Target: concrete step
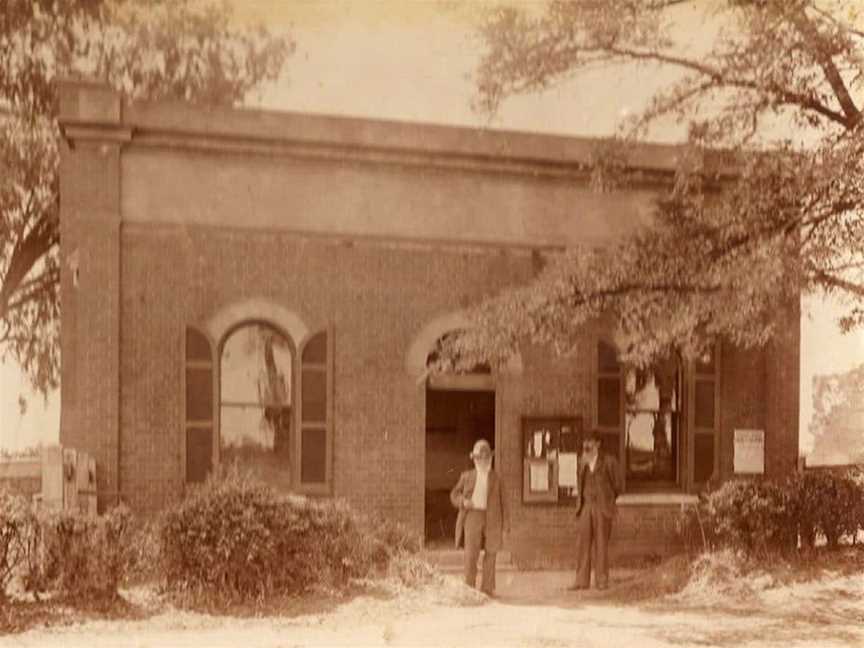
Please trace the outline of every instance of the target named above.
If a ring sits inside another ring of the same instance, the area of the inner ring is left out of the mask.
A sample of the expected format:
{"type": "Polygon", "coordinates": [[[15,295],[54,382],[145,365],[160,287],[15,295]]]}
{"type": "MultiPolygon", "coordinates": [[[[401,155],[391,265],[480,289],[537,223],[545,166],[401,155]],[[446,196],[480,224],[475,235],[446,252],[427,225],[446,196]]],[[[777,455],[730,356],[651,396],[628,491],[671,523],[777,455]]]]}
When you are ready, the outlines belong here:
{"type": "MultiPolygon", "coordinates": [[[[461,573],[463,569],[464,553],[462,550],[449,549],[426,549],[420,554],[426,561],[433,565],[441,571],[447,573],[461,573]]],[[[512,557],[509,551],[502,551],[497,554],[496,567],[496,571],[516,571],[516,567],[512,560],[512,557]]],[[[482,551],[478,561],[478,569],[482,569],[482,551]]]]}

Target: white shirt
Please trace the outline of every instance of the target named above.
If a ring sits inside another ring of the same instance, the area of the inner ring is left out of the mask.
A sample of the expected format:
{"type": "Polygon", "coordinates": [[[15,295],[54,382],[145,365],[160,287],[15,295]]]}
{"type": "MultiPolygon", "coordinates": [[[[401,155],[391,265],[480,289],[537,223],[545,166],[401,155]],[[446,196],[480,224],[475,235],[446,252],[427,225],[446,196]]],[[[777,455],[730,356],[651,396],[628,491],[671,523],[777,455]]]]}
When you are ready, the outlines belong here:
{"type": "Polygon", "coordinates": [[[483,471],[477,468],[475,486],[471,497],[472,509],[481,510],[486,510],[488,498],[488,484],[489,470],[483,471]]]}
{"type": "Polygon", "coordinates": [[[598,454],[594,456],[590,461],[589,459],[588,465],[591,472],[592,473],[594,473],[598,457],[599,457],[599,452],[598,454]]]}

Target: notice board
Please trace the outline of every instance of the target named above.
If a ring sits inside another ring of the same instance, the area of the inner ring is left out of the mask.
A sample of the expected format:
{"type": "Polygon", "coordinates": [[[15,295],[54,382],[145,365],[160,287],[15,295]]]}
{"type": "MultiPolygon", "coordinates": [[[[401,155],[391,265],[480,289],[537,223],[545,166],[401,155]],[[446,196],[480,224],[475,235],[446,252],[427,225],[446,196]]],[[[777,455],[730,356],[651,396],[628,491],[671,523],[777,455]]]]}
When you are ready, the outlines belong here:
{"type": "Polygon", "coordinates": [[[581,446],[583,433],[581,417],[567,416],[549,416],[545,417],[522,417],[523,461],[523,503],[571,503],[578,499],[578,451],[581,446]]]}
{"type": "Polygon", "coordinates": [[[764,474],[764,456],[765,434],[764,430],[758,429],[734,429],[734,473],[739,474],[764,474]]]}

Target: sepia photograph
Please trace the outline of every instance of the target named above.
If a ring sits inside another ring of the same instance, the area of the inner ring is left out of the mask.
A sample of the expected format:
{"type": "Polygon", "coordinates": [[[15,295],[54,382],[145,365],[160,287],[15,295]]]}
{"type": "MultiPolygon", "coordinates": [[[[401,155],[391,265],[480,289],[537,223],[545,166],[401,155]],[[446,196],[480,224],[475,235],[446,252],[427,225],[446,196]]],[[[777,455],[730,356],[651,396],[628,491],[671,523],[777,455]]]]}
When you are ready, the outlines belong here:
{"type": "Polygon", "coordinates": [[[864,0],[0,0],[0,648],[324,647],[537,648],[864,647],[864,0]]]}

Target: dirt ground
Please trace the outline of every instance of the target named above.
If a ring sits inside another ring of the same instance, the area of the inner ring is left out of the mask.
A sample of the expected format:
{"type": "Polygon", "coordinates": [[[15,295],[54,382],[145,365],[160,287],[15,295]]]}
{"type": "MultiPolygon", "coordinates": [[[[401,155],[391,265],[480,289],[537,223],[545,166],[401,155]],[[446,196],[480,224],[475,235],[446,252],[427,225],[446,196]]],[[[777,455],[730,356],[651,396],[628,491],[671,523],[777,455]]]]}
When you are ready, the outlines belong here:
{"type": "MultiPolygon", "coordinates": [[[[568,592],[565,587],[573,576],[565,572],[514,572],[499,573],[498,597],[490,600],[466,588],[452,575],[422,589],[368,588],[358,595],[266,618],[215,616],[178,610],[159,601],[148,589],[126,591],[125,598],[145,613],[138,619],[80,621],[72,618],[68,625],[55,625],[1,638],[0,646],[110,648],[202,647],[263,648],[306,646],[506,647],[525,646],[547,648],[726,646],[812,646],[817,648],[864,646],[864,573],[825,572],[803,583],[779,584],[768,577],[750,578],[744,587],[722,589],[710,583],[692,584],[676,595],[642,592],[647,583],[626,573],[613,573],[613,587],[605,592],[568,592]]],[[[650,583],[657,583],[665,578],[662,570],[652,575],[650,583]]]]}

